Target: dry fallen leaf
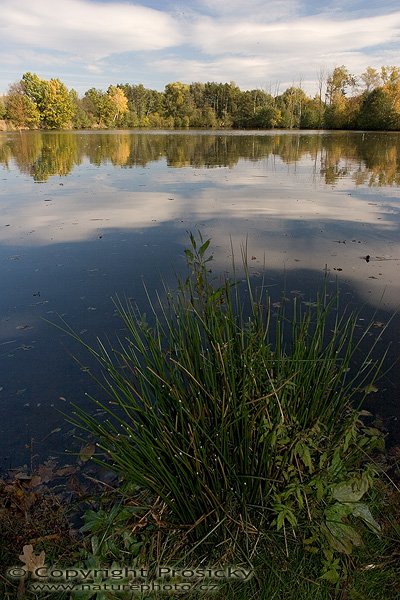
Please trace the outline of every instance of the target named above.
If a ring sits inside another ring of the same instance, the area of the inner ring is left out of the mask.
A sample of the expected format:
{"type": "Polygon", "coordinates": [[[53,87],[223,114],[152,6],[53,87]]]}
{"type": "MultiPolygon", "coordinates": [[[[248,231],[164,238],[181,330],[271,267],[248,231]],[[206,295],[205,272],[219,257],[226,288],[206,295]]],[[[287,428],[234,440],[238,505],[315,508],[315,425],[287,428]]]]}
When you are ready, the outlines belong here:
{"type": "Polygon", "coordinates": [[[31,480],[30,483],[30,487],[36,487],[41,484],[42,481],[40,476],[38,475],[34,475],[31,480]]]}
{"type": "Polygon", "coordinates": [[[76,473],[76,467],[71,465],[67,465],[65,466],[60,468],[55,471],[54,475],[58,477],[63,477],[76,473]]]}
{"type": "Polygon", "coordinates": [[[39,555],[35,555],[33,551],[33,546],[31,544],[23,546],[23,554],[19,555],[19,559],[25,564],[27,571],[32,573],[35,577],[35,570],[41,567],[45,566],[45,551],[42,551],[39,555]]]}
{"type": "Polygon", "coordinates": [[[53,478],[54,474],[54,470],[56,466],[56,462],[53,460],[49,459],[42,464],[38,466],[37,473],[38,475],[44,483],[48,482],[53,478]]]}

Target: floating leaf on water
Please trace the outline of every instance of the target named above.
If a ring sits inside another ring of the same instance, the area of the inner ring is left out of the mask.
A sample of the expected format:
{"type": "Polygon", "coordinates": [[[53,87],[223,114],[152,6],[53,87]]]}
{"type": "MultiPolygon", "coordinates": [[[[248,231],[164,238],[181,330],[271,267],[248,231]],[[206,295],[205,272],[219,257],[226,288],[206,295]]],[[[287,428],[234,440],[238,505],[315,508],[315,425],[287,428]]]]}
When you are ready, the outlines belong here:
{"type": "Polygon", "coordinates": [[[32,476],[31,476],[26,473],[20,472],[15,475],[15,479],[16,479],[20,481],[27,481],[32,479],[32,476]]]}
{"type": "Polygon", "coordinates": [[[42,480],[42,482],[49,482],[53,477],[55,465],[55,462],[48,460],[43,464],[38,467],[37,471],[42,480]]]}
{"type": "Polygon", "coordinates": [[[92,457],[95,452],[96,448],[95,444],[91,443],[89,443],[81,448],[79,455],[79,459],[83,462],[86,462],[92,457]]]}
{"type": "Polygon", "coordinates": [[[364,393],[367,394],[374,393],[378,392],[378,388],[374,385],[373,384],[369,384],[363,388],[362,391],[366,392],[364,393]]]}
{"type": "Polygon", "coordinates": [[[42,482],[41,477],[38,475],[34,475],[31,480],[30,483],[30,487],[35,487],[39,486],[42,482]]]}
{"type": "Polygon", "coordinates": [[[59,477],[61,477],[74,474],[76,471],[76,467],[75,467],[71,465],[67,465],[56,470],[54,474],[59,477]]]}

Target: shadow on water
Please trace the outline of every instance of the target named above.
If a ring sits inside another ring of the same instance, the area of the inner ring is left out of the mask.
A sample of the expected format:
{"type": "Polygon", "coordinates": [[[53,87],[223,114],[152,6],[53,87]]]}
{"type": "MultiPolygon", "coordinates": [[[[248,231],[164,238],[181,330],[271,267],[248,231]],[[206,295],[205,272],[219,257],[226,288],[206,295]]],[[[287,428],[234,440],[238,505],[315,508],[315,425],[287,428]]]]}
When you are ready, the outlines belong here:
{"type": "MultiPolygon", "coordinates": [[[[31,294],[30,303],[10,311],[3,324],[0,346],[2,350],[2,382],[0,410],[0,438],[2,442],[2,469],[33,463],[55,456],[60,463],[72,461],[69,452],[78,453],[82,442],[74,438],[74,430],[66,421],[63,413],[71,413],[70,401],[94,410],[89,395],[101,399],[102,395],[88,372],[100,374],[87,351],[55,325],[63,325],[63,320],[88,343],[94,345],[97,337],[112,344],[125,334],[111,297],[129,298],[138,304],[151,323],[151,316],[143,285],[143,280],[152,298],[157,290],[162,295],[162,279],[172,290],[176,284],[175,273],[183,276],[186,272],[182,243],[175,243],[174,253],[180,260],[166,272],[164,258],[160,252],[141,253],[140,273],[127,267],[126,263],[107,263],[106,255],[97,256],[91,244],[77,243],[68,248],[69,266],[61,273],[69,292],[57,285],[51,288],[41,287],[40,295],[31,294]],[[83,277],[78,258],[83,256],[90,265],[91,258],[102,263],[101,269],[87,271],[83,277]],[[107,278],[108,267],[113,269],[112,279],[107,278]]],[[[267,268],[263,276],[263,268],[249,266],[254,287],[265,285],[271,300],[273,314],[277,312],[283,297],[288,314],[295,298],[305,308],[314,301],[318,290],[322,290],[326,273],[304,268],[285,272],[267,268]]],[[[389,444],[400,443],[398,420],[400,416],[397,392],[400,384],[398,368],[392,368],[377,384],[377,391],[368,397],[365,408],[373,412],[381,427],[390,434],[389,444]]],[[[360,336],[369,322],[374,323],[365,343],[361,348],[359,359],[392,316],[388,310],[370,305],[357,295],[353,287],[342,281],[339,285],[342,308],[360,311],[357,332],[360,336]]],[[[376,348],[375,357],[379,357],[389,347],[386,366],[393,364],[399,357],[399,337],[392,334],[400,329],[400,318],[396,315],[376,348]]],[[[30,250],[32,264],[43,264],[47,255],[46,248],[30,250]]],[[[138,254],[138,240],[130,242],[125,250],[127,259],[138,254]]],[[[337,274],[331,273],[328,277],[328,290],[332,296],[337,290],[337,274]]],[[[213,270],[217,284],[226,270],[217,268],[213,270]]],[[[13,287],[17,283],[11,277],[6,283],[13,287]]],[[[24,284],[31,289],[35,289],[28,278],[24,284]]],[[[242,300],[246,306],[246,292],[242,300]]]]}

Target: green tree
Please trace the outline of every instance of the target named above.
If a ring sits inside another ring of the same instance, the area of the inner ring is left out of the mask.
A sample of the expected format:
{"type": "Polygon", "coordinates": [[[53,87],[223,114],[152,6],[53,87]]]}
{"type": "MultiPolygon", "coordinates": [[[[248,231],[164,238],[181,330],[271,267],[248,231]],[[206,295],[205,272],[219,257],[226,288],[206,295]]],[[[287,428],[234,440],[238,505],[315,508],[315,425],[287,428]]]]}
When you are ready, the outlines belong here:
{"type": "Polygon", "coordinates": [[[52,79],[43,83],[43,98],[41,106],[41,121],[44,128],[51,129],[62,129],[71,127],[74,114],[74,106],[73,99],[69,93],[67,87],[58,79],[52,79]]]}
{"type": "Polygon", "coordinates": [[[290,129],[299,128],[302,120],[302,112],[307,99],[305,92],[299,87],[290,86],[292,87],[287,88],[283,94],[276,99],[276,102],[281,112],[281,116],[277,126],[290,129]]]}
{"type": "Polygon", "coordinates": [[[125,84],[119,84],[118,87],[122,89],[128,101],[128,110],[125,114],[124,118],[124,122],[127,126],[134,127],[164,127],[162,123],[163,119],[162,115],[163,111],[163,93],[158,91],[145,88],[142,84],[137,85],[125,84]]]}
{"type": "Polygon", "coordinates": [[[206,99],[205,94],[205,83],[195,82],[190,84],[189,89],[191,97],[195,107],[198,109],[202,109],[207,106],[209,106],[206,99]]]}
{"type": "Polygon", "coordinates": [[[200,128],[214,128],[218,127],[218,121],[214,111],[210,106],[206,105],[201,108],[195,108],[190,117],[190,126],[200,128]]]}
{"type": "Polygon", "coordinates": [[[338,129],[342,129],[350,127],[354,127],[357,116],[354,111],[355,103],[349,101],[346,95],[349,89],[355,90],[356,80],[355,76],[351,75],[346,67],[343,65],[334,69],[327,79],[327,107],[325,113],[325,125],[329,128],[338,129]]]}
{"type": "Polygon", "coordinates": [[[34,129],[39,127],[40,121],[40,113],[34,101],[24,93],[24,89],[20,82],[15,84],[11,85],[5,101],[5,117],[13,123],[17,128],[30,128],[34,129]]]}
{"type": "Polygon", "coordinates": [[[369,66],[366,71],[362,73],[360,78],[364,84],[366,93],[368,93],[375,89],[381,85],[381,77],[378,71],[374,68],[369,66]]]}
{"type": "Polygon", "coordinates": [[[272,98],[272,101],[258,108],[254,117],[254,127],[258,128],[267,129],[271,129],[276,127],[280,119],[281,114],[275,103],[272,98]]]}
{"type": "Polygon", "coordinates": [[[75,108],[73,100],[66,86],[59,79],[43,80],[38,77],[35,73],[28,72],[23,75],[20,83],[24,95],[35,104],[40,116],[40,125],[45,128],[52,129],[63,129],[71,126],[75,108]]]}
{"type": "Polygon", "coordinates": [[[272,128],[277,124],[280,114],[275,105],[275,102],[271,95],[260,89],[254,89],[238,93],[236,104],[236,109],[233,118],[234,118],[233,125],[237,127],[246,128],[272,128]]]}
{"type": "Polygon", "coordinates": [[[320,128],[324,115],[324,104],[320,98],[318,94],[313,98],[306,98],[303,105],[301,114],[300,123],[300,128],[309,129],[316,129],[320,128]]]}
{"type": "Polygon", "coordinates": [[[74,109],[74,114],[72,122],[72,127],[75,129],[83,129],[90,128],[92,124],[89,115],[86,110],[82,99],[80,99],[77,93],[73,88],[69,92],[74,109]]]}
{"type": "Polygon", "coordinates": [[[238,107],[238,103],[241,92],[234,82],[224,83],[207,82],[205,85],[204,95],[208,105],[213,109],[217,117],[219,126],[224,127],[231,127],[236,118],[236,114],[238,107]]]}
{"type": "Polygon", "coordinates": [[[337,99],[346,95],[349,88],[355,89],[356,83],[356,79],[354,75],[350,74],[347,68],[343,64],[342,66],[336,67],[328,77],[327,82],[327,92],[326,92],[328,104],[333,104],[337,99]]]}
{"type": "Polygon", "coordinates": [[[175,127],[185,127],[189,126],[189,120],[194,108],[194,107],[190,93],[189,85],[179,82],[174,82],[166,85],[165,88],[164,97],[165,117],[173,117],[175,127]]]}
{"type": "Polygon", "coordinates": [[[389,67],[381,67],[381,76],[383,83],[383,88],[389,96],[391,100],[391,104],[392,108],[395,112],[400,113],[400,67],[393,66],[389,67]]]}
{"type": "Polygon", "coordinates": [[[149,116],[149,91],[142,84],[136,85],[131,85],[125,84],[122,88],[128,100],[128,107],[137,117],[140,124],[143,118],[149,116]]]}
{"type": "Polygon", "coordinates": [[[114,106],[113,106],[109,95],[100,90],[92,88],[85,92],[83,100],[83,105],[90,117],[94,127],[106,127],[111,125],[113,117],[115,113],[114,106]]]}
{"type": "Polygon", "coordinates": [[[359,128],[363,129],[380,130],[395,130],[400,128],[400,113],[396,111],[390,93],[383,86],[375,89],[370,93],[365,96],[359,114],[357,123],[359,128]]]}
{"type": "Polygon", "coordinates": [[[4,119],[6,112],[5,102],[2,96],[0,96],[0,119],[4,119]]]}
{"type": "Polygon", "coordinates": [[[24,94],[34,102],[39,111],[41,111],[43,107],[44,90],[46,82],[40,79],[36,73],[26,72],[22,77],[21,84],[24,94]]]}

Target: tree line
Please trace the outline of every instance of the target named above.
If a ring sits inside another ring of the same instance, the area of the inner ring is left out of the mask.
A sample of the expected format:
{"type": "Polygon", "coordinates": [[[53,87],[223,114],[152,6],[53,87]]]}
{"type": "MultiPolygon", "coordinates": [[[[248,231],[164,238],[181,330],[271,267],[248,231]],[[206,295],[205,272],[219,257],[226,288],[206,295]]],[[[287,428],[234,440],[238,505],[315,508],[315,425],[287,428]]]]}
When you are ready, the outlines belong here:
{"type": "Polygon", "coordinates": [[[180,82],[167,83],[163,92],[146,88],[141,84],[124,84],[110,85],[106,91],[90,88],[81,98],[74,89],[70,89],[58,79],[43,80],[36,74],[28,72],[23,75],[21,80],[11,85],[7,94],[0,99],[0,119],[4,119],[16,128],[39,129],[164,128],[171,129],[175,128],[300,129],[345,129],[400,130],[400,66],[383,66],[380,70],[370,67],[357,78],[343,65],[335,68],[327,75],[320,73],[318,81],[318,92],[313,96],[308,96],[300,86],[291,86],[282,93],[273,95],[263,89],[241,90],[235,83],[197,82],[187,84],[180,82]]]}

